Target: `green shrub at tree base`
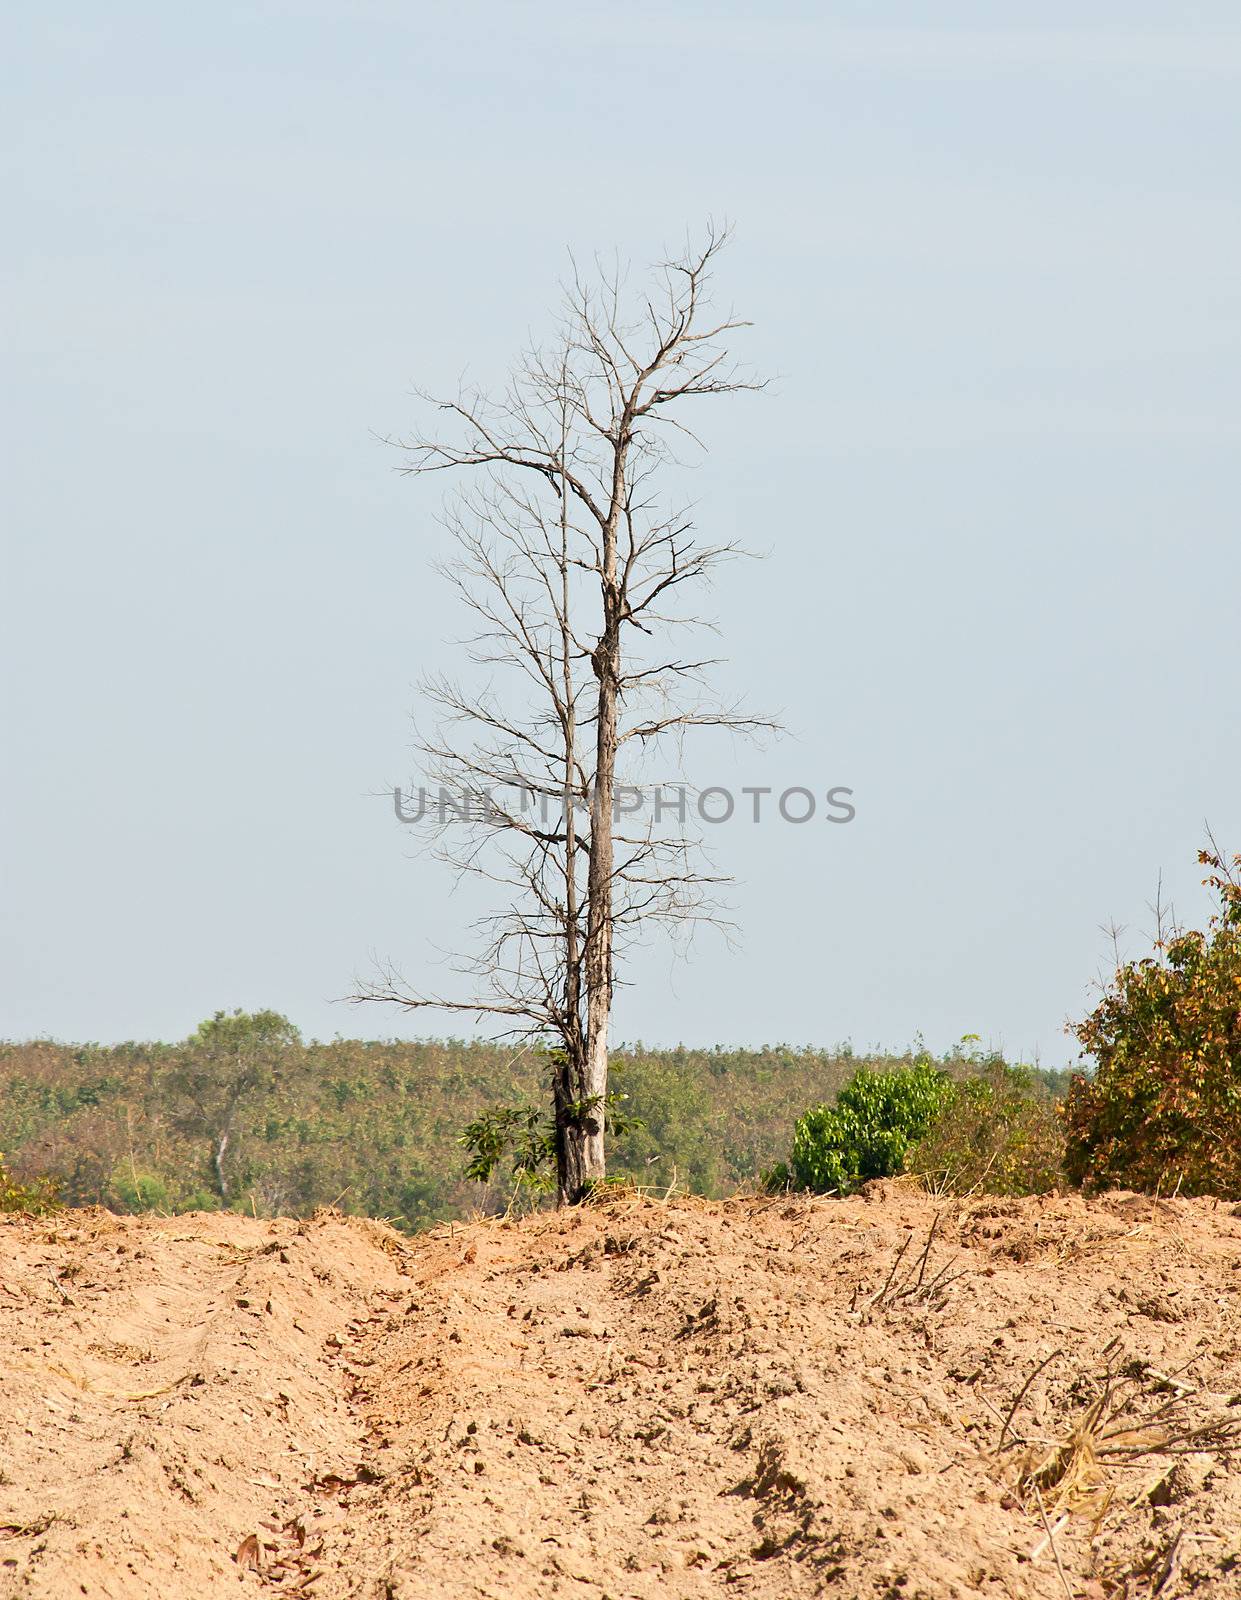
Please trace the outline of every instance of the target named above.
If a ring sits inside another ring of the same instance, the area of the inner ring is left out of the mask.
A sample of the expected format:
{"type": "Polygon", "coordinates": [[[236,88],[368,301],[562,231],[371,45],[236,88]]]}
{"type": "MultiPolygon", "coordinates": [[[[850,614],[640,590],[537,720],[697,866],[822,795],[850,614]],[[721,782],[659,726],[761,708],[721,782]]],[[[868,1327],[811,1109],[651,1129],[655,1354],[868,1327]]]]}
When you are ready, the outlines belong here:
{"type": "Polygon", "coordinates": [[[1153,956],[1119,966],[1096,1009],[1072,1030],[1095,1065],[1093,1076],[1074,1079],[1065,1111],[1068,1177],[1090,1188],[1119,1187],[1155,1192],[1241,1197],[1241,855],[1228,864],[1214,851],[1199,854],[1220,902],[1205,931],[1184,931],[1157,945],[1153,956]]]}
{"type": "MultiPolygon", "coordinates": [[[[524,1103],[489,1108],[465,1127],[458,1139],[468,1155],[462,1175],[480,1184],[489,1184],[508,1157],[510,1177],[516,1195],[537,1196],[555,1193],[557,1172],[557,1130],[553,1112],[542,1105],[524,1103]]],[[[640,1131],[642,1124],[624,1111],[625,1094],[616,1092],[567,1106],[566,1115],[576,1118],[600,1112],[605,1131],[612,1140],[640,1131]]],[[[560,1051],[553,1048],[542,1053],[548,1074],[565,1059],[560,1051]]]]}
{"type": "Polygon", "coordinates": [[[833,1105],[820,1105],[805,1113],[796,1124],[790,1160],[794,1185],[819,1193],[848,1194],[870,1179],[901,1173],[911,1145],[923,1137],[954,1090],[947,1072],[924,1054],[903,1070],[888,1072],[859,1070],[840,1091],[833,1105]]]}

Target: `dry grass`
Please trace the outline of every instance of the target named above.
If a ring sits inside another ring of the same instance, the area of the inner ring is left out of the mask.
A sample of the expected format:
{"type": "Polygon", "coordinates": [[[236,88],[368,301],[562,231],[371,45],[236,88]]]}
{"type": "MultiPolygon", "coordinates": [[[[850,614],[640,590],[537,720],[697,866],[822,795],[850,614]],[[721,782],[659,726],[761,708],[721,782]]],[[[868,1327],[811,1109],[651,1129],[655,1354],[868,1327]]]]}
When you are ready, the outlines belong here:
{"type": "Polygon", "coordinates": [[[1094,1387],[1097,1391],[1065,1435],[1050,1440],[1019,1430],[1014,1421],[1036,1378],[1065,1354],[1059,1350],[1039,1364],[1025,1381],[1004,1418],[996,1454],[1017,1450],[1016,1488],[1023,1501],[1038,1509],[1089,1515],[1097,1528],[1119,1501],[1127,1508],[1156,1494],[1181,1456],[1205,1452],[1227,1456],[1241,1449],[1241,1419],[1207,1400],[1197,1389],[1133,1361],[1123,1366],[1124,1353],[1117,1339],[1106,1349],[1104,1370],[1098,1374],[1080,1373],[1074,1389],[1094,1387]],[[1163,1458],[1157,1477],[1125,1485],[1122,1474],[1154,1458],[1163,1458]],[[1172,1396],[1152,1405],[1149,1391],[1152,1378],[1162,1391],[1172,1387],[1172,1396]]]}
{"type": "Polygon", "coordinates": [[[861,1284],[855,1286],[850,1307],[852,1311],[866,1312],[888,1309],[901,1304],[922,1305],[938,1311],[946,1304],[948,1289],[964,1275],[964,1269],[954,1273],[952,1269],[961,1257],[956,1254],[932,1271],[931,1254],[943,1217],[941,1212],[933,1220],[921,1251],[915,1256],[909,1257],[916,1234],[911,1230],[898,1250],[886,1278],[878,1290],[863,1298],[861,1284]]]}

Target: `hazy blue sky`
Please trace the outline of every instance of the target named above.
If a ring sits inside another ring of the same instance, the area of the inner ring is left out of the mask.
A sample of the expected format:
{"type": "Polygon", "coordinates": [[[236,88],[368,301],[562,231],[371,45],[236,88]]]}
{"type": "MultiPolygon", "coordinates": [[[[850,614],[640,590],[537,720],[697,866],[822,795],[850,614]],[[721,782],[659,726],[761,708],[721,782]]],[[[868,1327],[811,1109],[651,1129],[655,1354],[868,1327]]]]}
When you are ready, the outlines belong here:
{"type": "Polygon", "coordinates": [[[1142,930],[1159,871],[1186,919],[1206,910],[1194,856],[1204,820],[1241,849],[1239,452],[1241,416],[1241,18],[1228,4],[529,4],[46,4],[9,13],[3,52],[5,265],[4,870],[0,1036],[178,1037],[218,1006],[275,1006],[312,1034],[412,1032],[401,1015],[332,1006],[378,953],[425,979],[467,910],[378,796],[410,774],[409,725],[419,673],[448,661],[457,623],[432,572],[439,487],[401,479],[374,436],[412,423],[411,385],[499,377],[517,347],[547,324],[569,247],[651,259],[710,214],[736,223],[720,291],[755,322],[745,353],[779,381],[701,418],[713,450],[695,477],[702,528],[768,550],[766,561],[729,571],[715,598],[731,658],[727,684],[783,711],[793,735],[766,755],[726,748],[698,765],[702,781],[853,786],[859,815],[849,827],[733,826],[714,832],[719,859],[737,874],[738,948],[707,938],[677,964],[657,945],[630,970],[617,1033],[653,1041],[950,1042],[967,1030],[1055,1063],[1108,948],[1098,926],[1111,917],[1142,930]]]}

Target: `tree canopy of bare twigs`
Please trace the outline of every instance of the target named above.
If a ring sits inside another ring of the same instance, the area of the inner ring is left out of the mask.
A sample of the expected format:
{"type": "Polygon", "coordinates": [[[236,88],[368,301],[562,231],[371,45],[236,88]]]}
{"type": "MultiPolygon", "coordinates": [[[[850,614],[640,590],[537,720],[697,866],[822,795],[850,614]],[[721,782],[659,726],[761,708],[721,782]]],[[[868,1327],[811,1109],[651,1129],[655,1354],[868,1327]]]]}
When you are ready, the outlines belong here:
{"type": "Polygon", "coordinates": [[[640,928],[714,917],[716,877],[686,811],[685,790],[667,791],[663,763],[696,728],[756,732],[775,724],[711,697],[711,630],[690,595],[736,547],[699,539],[687,510],[669,499],[664,479],[684,448],[700,448],[693,426],[701,400],[762,387],[733,363],[728,344],[744,322],[712,309],[711,275],[727,233],[711,229],[702,244],[654,267],[643,291],[631,293],[620,269],[571,274],[554,338],[519,361],[501,392],[466,389],[449,401],[422,394],[434,425],[396,443],[408,475],[451,474],[459,480],[445,513],[456,555],[440,569],[473,622],[465,650],[474,670],[468,680],[439,675],[421,685],[437,724],[418,738],[428,804],[421,817],[437,852],[459,872],[485,879],[494,907],[477,930],[479,945],[458,963],[469,987],[462,996],[424,993],[388,970],[357,997],[477,1015],[551,1046],[558,1198],[573,1202],[604,1176],[609,1032],[618,954],[640,928]]]}

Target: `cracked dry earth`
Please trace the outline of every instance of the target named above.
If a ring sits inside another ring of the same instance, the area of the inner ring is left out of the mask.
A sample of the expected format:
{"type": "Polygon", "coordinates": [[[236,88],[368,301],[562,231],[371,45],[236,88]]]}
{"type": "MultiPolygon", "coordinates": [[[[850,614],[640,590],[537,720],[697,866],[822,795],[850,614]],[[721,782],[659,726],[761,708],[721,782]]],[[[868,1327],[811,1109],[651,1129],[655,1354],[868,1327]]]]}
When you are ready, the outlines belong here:
{"type": "Polygon", "coordinates": [[[615,1198],[579,1211],[445,1229],[415,1240],[330,1213],[302,1223],[214,1215],[120,1219],[98,1211],[0,1221],[0,1597],[189,1597],[220,1594],[404,1600],[425,1596],[796,1596],[1237,1597],[1241,1579],[1241,1207],[1133,1196],[947,1203],[889,1183],[847,1202],[615,1198]]]}

